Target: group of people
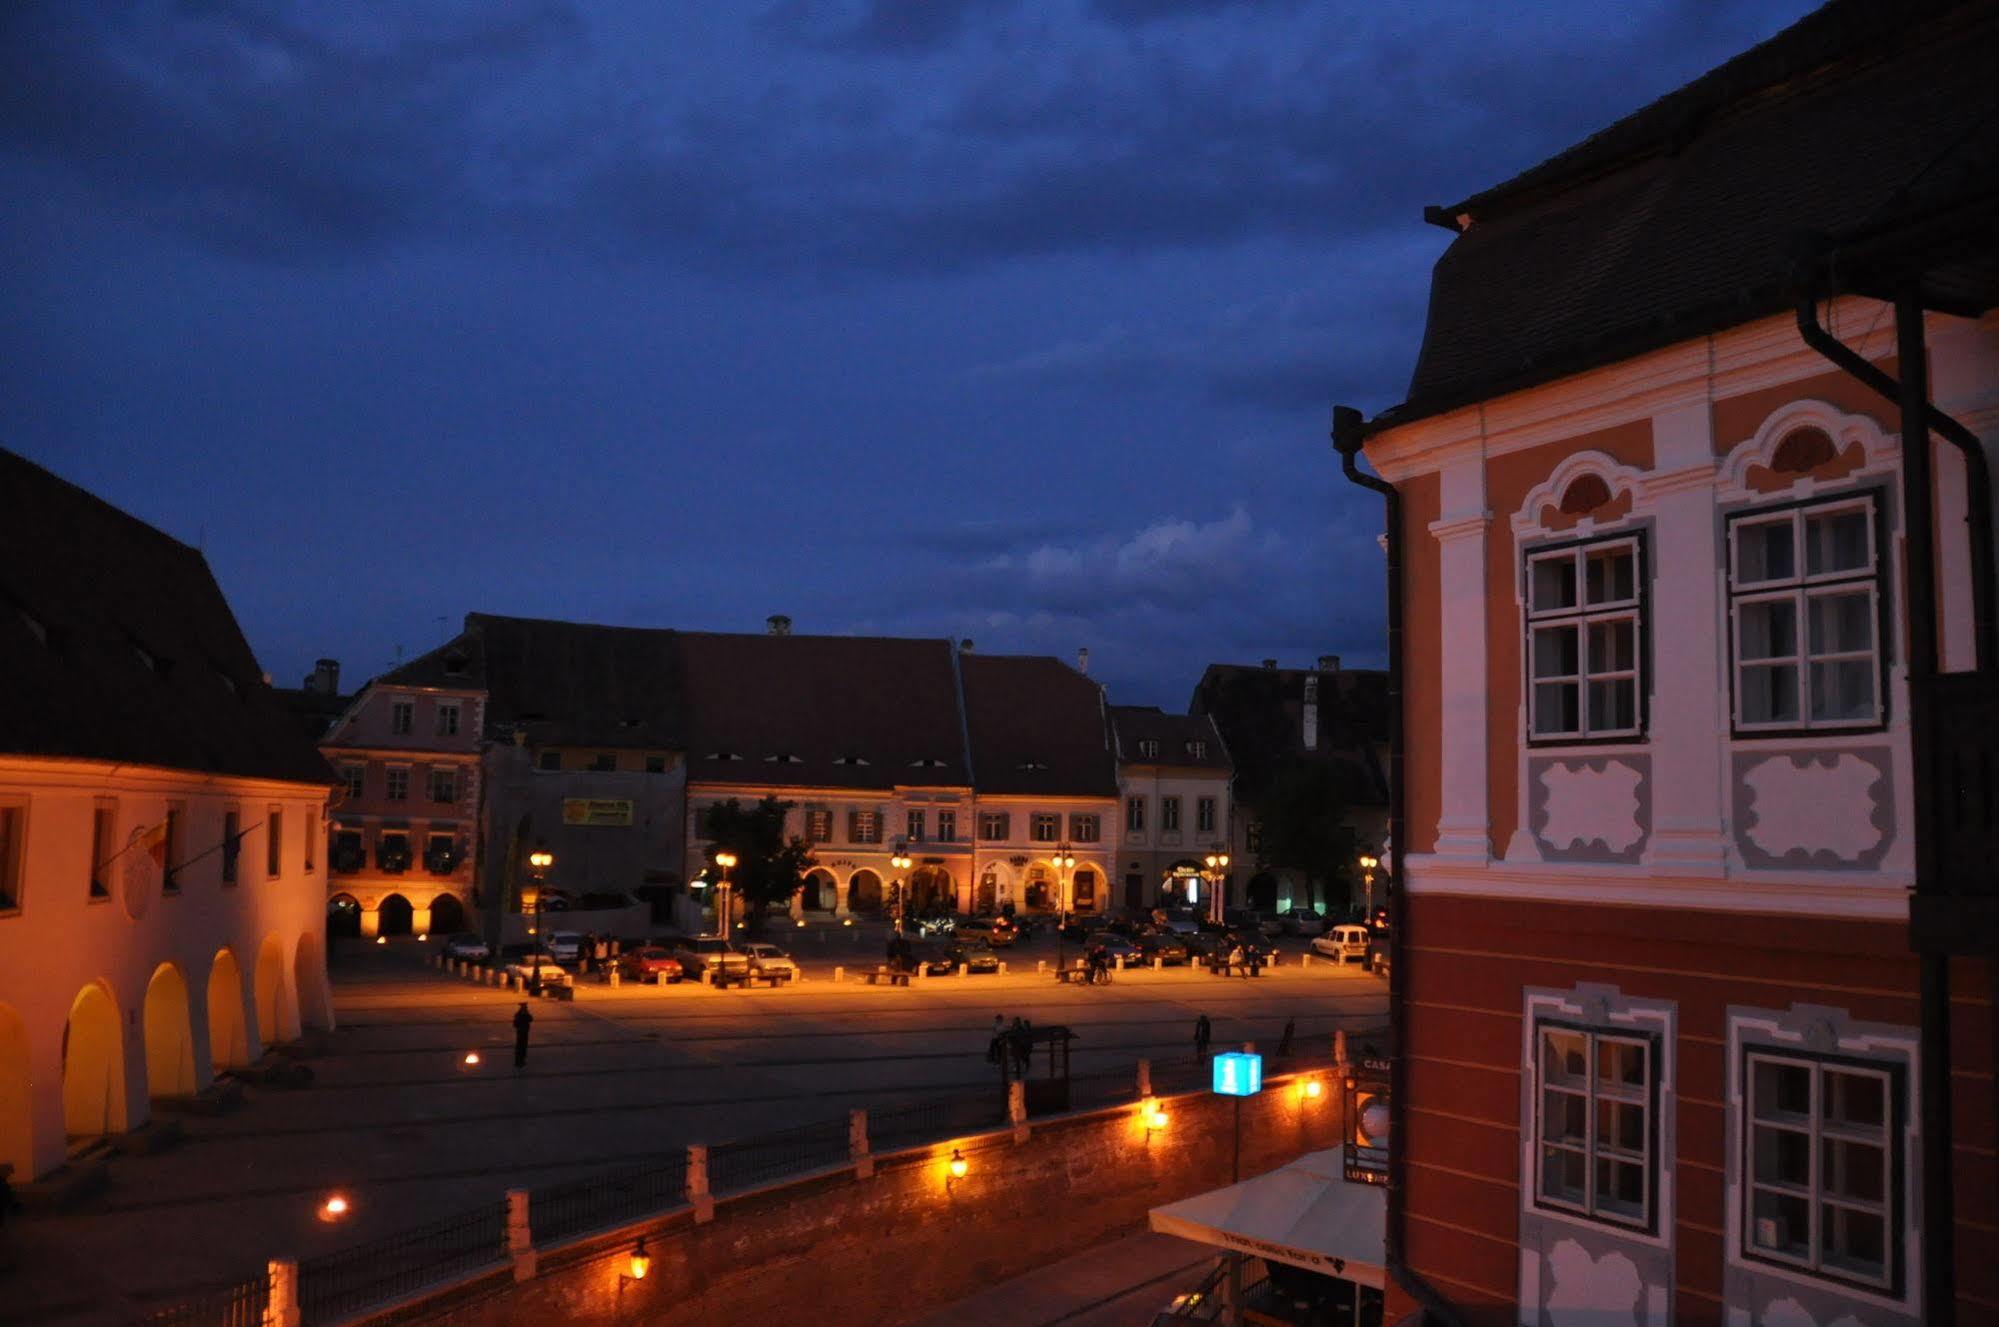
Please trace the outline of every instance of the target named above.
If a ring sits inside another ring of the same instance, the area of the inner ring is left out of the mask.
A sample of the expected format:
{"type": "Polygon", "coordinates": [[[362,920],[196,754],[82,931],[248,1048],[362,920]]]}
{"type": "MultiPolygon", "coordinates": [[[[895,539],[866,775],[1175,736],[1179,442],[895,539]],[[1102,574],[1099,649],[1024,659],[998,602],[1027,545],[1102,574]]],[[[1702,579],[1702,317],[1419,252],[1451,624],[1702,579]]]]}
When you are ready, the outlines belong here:
{"type": "MultiPolygon", "coordinates": [[[[1196,1018],[1193,1033],[1197,1060],[1207,1059],[1212,1039],[1212,1026],[1208,1015],[1202,1013],[1196,1018]]],[[[1293,1055],[1296,1030],[1294,1018],[1287,1018],[1281,1033],[1275,1054],[1276,1059],[1286,1059],[1293,1055]]]]}
{"type": "Polygon", "coordinates": [[[996,1014],[993,1021],[993,1031],[987,1054],[988,1061],[1001,1069],[1004,1077],[1010,1069],[1012,1078],[1024,1078],[1030,1065],[1032,1052],[1032,1022],[1015,1015],[1009,1026],[1003,1015],[996,1014]]]}
{"type": "Polygon", "coordinates": [[[619,960],[622,950],[621,941],[615,937],[603,936],[592,933],[584,936],[580,946],[580,954],[586,970],[592,974],[606,975],[619,960]]]}
{"type": "Polygon", "coordinates": [[[1225,953],[1219,946],[1210,954],[1210,969],[1216,976],[1233,974],[1248,977],[1258,976],[1263,962],[1263,955],[1256,950],[1235,942],[1225,953]]]}
{"type": "Polygon", "coordinates": [[[1087,984],[1107,983],[1111,980],[1112,964],[1107,948],[1100,943],[1087,947],[1084,954],[1084,979],[1087,984]]]}

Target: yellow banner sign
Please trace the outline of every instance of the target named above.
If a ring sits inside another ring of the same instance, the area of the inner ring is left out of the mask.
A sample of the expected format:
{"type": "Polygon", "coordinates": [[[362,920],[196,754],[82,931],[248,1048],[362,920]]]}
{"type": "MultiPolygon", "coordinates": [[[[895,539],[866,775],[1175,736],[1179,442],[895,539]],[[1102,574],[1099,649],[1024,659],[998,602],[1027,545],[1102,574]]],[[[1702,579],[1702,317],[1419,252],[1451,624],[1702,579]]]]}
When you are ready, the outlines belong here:
{"type": "Polygon", "coordinates": [[[565,799],[563,803],[563,824],[571,826],[603,826],[628,827],[633,824],[633,802],[629,800],[607,799],[565,799]]]}

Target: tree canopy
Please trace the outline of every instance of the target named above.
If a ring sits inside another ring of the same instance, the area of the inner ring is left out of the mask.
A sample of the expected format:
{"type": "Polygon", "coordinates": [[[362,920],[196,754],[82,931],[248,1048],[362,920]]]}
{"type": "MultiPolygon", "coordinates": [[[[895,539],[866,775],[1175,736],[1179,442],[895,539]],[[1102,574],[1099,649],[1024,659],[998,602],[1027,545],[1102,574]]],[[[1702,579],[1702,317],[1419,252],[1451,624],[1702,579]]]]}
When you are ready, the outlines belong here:
{"type": "Polygon", "coordinates": [[[797,804],[770,795],[747,807],[737,798],[715,804],[702,813],[699,830],[709,842],[706,852],[710,879],[720,879],[721,872],[714,859],[723,850],[735,855],[736,863],[727,874],[752,929],[758,929],[765,908],[772,904],[786,904],[802,885],[805,873],[815,862],[810,846],[800,837],[785,838],[785,814],[797,804]]]}
{"type": "Polygon", "coordinates": [[[1344,822],[1345,796],[1339,772],[1326,761],[1293,759],[1280,764],[1274,771],[1257,808],[1261,836],[1257,855],[1260,865],[1298,870],[1311,882],[1340,882],[1350,884],[1358,850],[1356,832],[1344,822]]]}

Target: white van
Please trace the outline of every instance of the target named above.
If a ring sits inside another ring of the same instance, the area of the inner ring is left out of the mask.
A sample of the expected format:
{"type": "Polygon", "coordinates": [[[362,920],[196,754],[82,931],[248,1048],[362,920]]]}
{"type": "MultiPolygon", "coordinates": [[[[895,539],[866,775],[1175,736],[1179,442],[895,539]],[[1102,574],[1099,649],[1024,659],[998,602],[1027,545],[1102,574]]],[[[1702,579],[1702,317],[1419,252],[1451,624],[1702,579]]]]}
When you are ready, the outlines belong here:
{"type": "Polygon", "coordinates": [[[1311,948],[1317,954],[1343,964],[1349,962],[1365,962],[1371,934],[1365,926],[1350,924],[1334,926],[1324,934],[1312,940],[1311,948]]]}

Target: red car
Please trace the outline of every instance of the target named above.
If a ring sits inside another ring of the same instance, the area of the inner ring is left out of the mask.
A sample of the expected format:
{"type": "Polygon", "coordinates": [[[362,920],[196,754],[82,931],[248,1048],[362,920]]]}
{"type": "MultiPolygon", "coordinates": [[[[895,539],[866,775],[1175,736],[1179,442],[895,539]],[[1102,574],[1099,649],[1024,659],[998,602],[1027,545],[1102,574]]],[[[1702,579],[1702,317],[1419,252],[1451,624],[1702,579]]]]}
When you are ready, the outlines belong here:
{"type": "Polygon", "coordinates": [[[625,951],[620,955],[620,969],[625,980],[651,983],[658,980],[658,974],[665,973],[668,983],[676,983],[682,979],[683,971],[681,964],[673,952],[663,947],[650,945],[625,951]]]}

